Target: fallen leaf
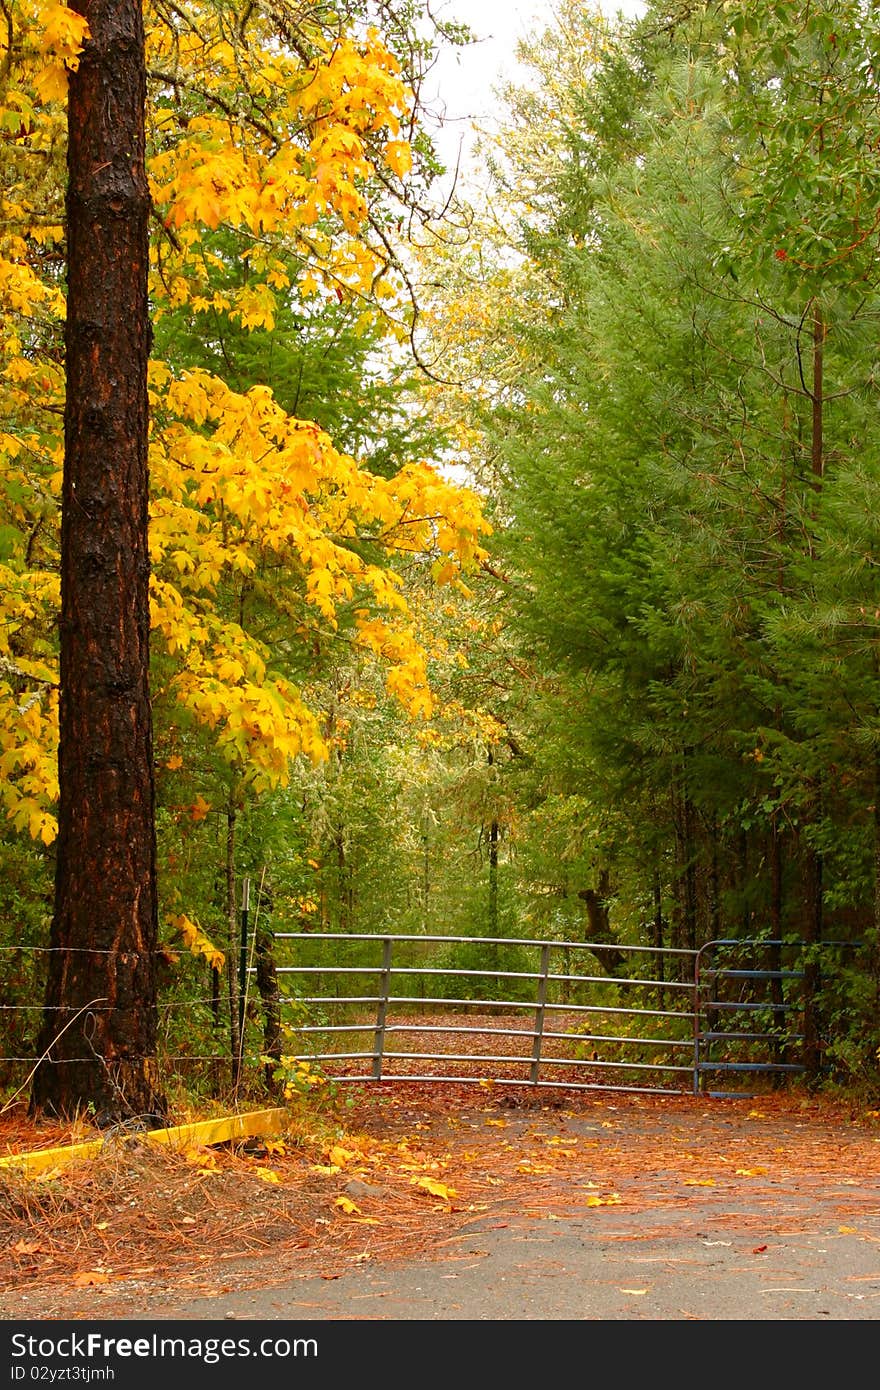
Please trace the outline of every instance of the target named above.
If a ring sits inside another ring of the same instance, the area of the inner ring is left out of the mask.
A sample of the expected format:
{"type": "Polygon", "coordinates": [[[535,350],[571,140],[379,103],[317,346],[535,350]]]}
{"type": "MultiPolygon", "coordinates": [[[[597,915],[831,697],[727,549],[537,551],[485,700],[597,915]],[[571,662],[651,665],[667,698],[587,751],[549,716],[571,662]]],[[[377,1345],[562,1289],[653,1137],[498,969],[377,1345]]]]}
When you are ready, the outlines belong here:
{"type": "Polygon", "coordinates": [[[287,1153],[285,1142],[270,1139],[266,1139],[264,1143],[266,1150],[269,1154],[277,1154],[282,1156],[287,1153]]]}
{"type": "Polygon", "coordinates": [[[340,1169],[345,1167],[346,1163],[355,1156],[353,1152],[339,1145],[334,1145],[329,1149],[327,1154],[330,1164],[335,1166],[340,1169]]]}
{"type": "Polygon", "coordinates": [[[841,1234],[858,1234],[857,1228],[853,1228],[848,1226],[843,1226],[839,1226],[838,1231],[841,1234]]]}
{"type": "Polygon", "coordinates": [[[258,1168],[256,1171],[259,1178],[267,1183],[276,1184],[280,1183],[280,1179],[278,1173],[272,1169],[264,1168],[258,1168]]]}
{"type": "Polygon", "coordinates": [[[635,1296],[643,1296],[647,1294],[648,1290],[645,1288],[640,1289],[632,1288],[620,1288],[618,1291],[624,1294],[635,1296]]]}
{"type": "Polygon", "coordinates": [[[185,1216],[181,1218],[181,1224],[188,1225],[194,1225],[198,1223],[195,1217],[189,1216],[185,1216]]]}
{"type": "Polygon", "coordinates": [[[487,1119],[485,1122],[486,1125],[500,1128],[507,1127],[507,1121],[503,1119],[487,1119]]]}
{"type": "Polygon", "coordinates": [[[109,1281],[109,1276],[106,1272],[100,1271],[79,1272],[74,1278],[73,1283],[75,1287],[80,1288],[105,1284],[109,1281]]]}
{"type": "Polygon", "coordinates": [[[753,1110],[748,1112],[747,1119],[760,1119],[767,1118],[766,1114],[757,1110],[753,1110]]]}
{"type": "Polygon", "coordinates": [[[684,1180],[684,1185],[690,1186],[709,1187],[715,1186],[715,1180],[710,1178],[711,1179],[688,1179],[684,1180]]]}
{"type": "Polygon", "coordinates": [[[42,1248],[39,1242],[28,1242],[22,1239],[10,1248],[13,1252],[18,1254],[27,1255],[40,1252],[42,1248]]]}
{"type": "Polygon", "coordinates": [[[346,1214],[361,1214],[361,1209],[349,1198],[343,1195],[339,1195],[334,1201],[333,1205],[338,1208],[346,1214]]]}
{"type": "Polygon", "coordinates": [[[97,1222],[94,1229],[98,1231],[102,1231],[108,1228],[110,1223],[107,1221],[102,1221],[98,1223],[97,1222]]]}
{"type": "Polygon", "coordinates": [[[765,1252],[768,1248],[766,1244],[754,1247],[752,1253],[756,1254],[765,1252]]]}
{"type": "Polygon", "coordinates": [[[456,1190],[443,1184],[429,1177],[424,1176],[413,1180],[413,1184],[423,1189],[432,1195],[445,1201],[449,1201],[453,1197],[458,1195],[456,1190]]]}
{"type": "Polygon", "coordinates": [[[217,1155],[205,1148],[193,1147],[185,1151],[185,1161],[189,1164],[199,1166],[200,1171],[211,1171],[217,1168],[217,1155]]]}
{"type": "Polygon", "coordinates": [[[760,1167],[752,1169],[739,1168],[735,1170],[736,1176],[745,1176],[749,1177],[766,1175],[767,1169],[760,1167]]]}

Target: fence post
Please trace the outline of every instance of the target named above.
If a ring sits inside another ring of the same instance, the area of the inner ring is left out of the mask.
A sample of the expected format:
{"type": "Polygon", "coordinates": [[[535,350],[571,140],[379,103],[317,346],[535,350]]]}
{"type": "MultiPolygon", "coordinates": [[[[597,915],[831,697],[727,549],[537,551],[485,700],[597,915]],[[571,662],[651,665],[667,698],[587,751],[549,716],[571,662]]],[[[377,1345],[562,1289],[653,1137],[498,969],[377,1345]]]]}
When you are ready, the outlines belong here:
{"type": "Polygon", "coordinates": [[[538,1080],[545,1015],[548,981],[550,950],[550,945],[544,944],[541,949],[540,977],[538,981],[536,1007],[534,1024],[532,1058],[530,1072],[530,1084],[538,1085],[538,1080]]]}
{"type": "Polygon", "coordinates": [[[382,1076],[382,1065],[385,1041],[385,1031],[389,997],[392,949],[392,940],[386,937],[383,941],[383,955],[379,981],[379,999],[374,1036],[374,1044],[372,1066],[372,1078],[379,1081],[382,1076]]]}
{"type": "Polygon", "coordinates": [[[693,1093],[696,1097],[700,1092],[700,1063],[701,1059],[700,1046],[700,960],[701,950],[697,950],[693,958],[693,1093]]]}

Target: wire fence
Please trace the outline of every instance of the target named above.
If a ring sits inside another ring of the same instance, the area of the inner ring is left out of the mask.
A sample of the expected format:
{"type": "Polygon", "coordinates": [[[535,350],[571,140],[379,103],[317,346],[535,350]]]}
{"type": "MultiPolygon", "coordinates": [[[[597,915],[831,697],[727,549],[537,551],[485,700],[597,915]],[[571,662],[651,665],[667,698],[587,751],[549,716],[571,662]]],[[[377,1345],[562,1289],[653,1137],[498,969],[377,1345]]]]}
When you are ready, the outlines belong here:
{"type": "MultiPolygon", "coordinates": [[[[158,951],[157,1064],[161,1078],[224,1092],[231,1086],[265,1086],[273,1069],[287,1068],[295,1079],[304,1067],[334,1082],[429,1081],[595,1090],[738,1094],[758,1076],[778,1081],[810,1069],[809,1047],[822,1044],[818,985],[852,943],[760,940],[710,942],[697,949],[518,938],[281,932],[271,935],[271,996],[256,988],[253,955],[242,955],[236,990],[221,989],[220,975],[194,957],[183,957],[171,974],[167,951],[158,951]],[[200,986],[208,969],[211,992],[200,986]],[[737,1091],[719,1091],[719,1080],[737,1091]]],[[[69,1024],[77,1010],[44,1003],[48,959],[54,947],[0,945],[0,1089],[21,1089],[38,1063],[53,1064],[53,1046],[41,1050],[41,1040],[69,1024]]],[[[137,953],[80,947],[67,955],[100,957],[96,981],[114,973],[113,956],[128,975],[138,960],[137,953]]],[[[93,1022],[102,1014],[127,1012],[99,995],[80,1008],[93,1022]]],[[[84,1026],[82,1056],[63,1056],[64,1063],[93,1061],[84,1026]]]]}

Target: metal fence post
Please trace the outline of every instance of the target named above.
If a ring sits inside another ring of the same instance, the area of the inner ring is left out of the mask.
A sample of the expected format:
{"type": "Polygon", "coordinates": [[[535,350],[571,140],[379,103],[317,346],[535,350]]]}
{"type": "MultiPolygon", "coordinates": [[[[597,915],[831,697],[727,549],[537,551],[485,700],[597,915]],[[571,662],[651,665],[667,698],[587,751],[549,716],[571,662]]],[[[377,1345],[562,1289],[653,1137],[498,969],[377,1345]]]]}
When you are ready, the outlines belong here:
{"type": "Polygon", "coordinates": [[[700,1046],[700,989],[701,985],[700,974],[700,961],[701,949],[695,953],[693,960],[693,1093],[696,1097],[700,1092],[700,1063],[701,1059],[700,1046]]]}
{"type": "Polygon", "coordinates": [[[530,1084],[538,1085],[538,1081],[547,994],[550,951],[550,946],[545,944],[541,949],[540,977],[538,981],[536,1007],[533,1035],[532,1061],[530,1071],[530,1084]]]}
{"type": "Polygon", "coordinates": [[[374,1044],[372,1064],[372,1075],[375,1080],[381,1080],[385,1040],[385,1031],[390,989],[390,980],[392,949],[392,941],[389,936],[383,939],[383,954],[381,970],[379,978],[379,999],[374,1037],[374,1044]]]}

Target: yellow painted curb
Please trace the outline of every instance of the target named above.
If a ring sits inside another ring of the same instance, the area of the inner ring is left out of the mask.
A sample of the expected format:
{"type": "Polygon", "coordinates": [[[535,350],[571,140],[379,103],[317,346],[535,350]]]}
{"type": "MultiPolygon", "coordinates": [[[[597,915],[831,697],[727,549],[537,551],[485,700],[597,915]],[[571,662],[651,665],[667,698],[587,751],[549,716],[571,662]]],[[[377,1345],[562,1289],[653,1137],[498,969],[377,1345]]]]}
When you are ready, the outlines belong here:
{"type": "MultiPolygon", "coordinates": [[[[247,1137],[267,1137],[282,1132],[289,1120],[288,1111],[280,1107],[207,1120],[164,1129],[123,1133],[126,1139],[153,1143],[181,1149],[197,1145],[209,1145],[247,1137]]],[[[113,1143],[118,1136],[114,1135],[74,1145],[0,1157],[0,1170],[14,1170],[28,1175],[66,1166],[72,1163],[95,1157],[109,1140],[113,1143]]]]}

